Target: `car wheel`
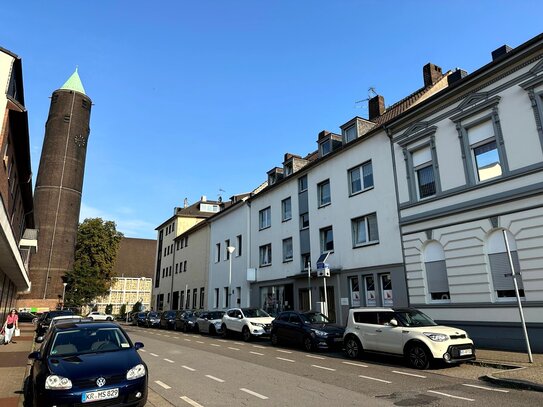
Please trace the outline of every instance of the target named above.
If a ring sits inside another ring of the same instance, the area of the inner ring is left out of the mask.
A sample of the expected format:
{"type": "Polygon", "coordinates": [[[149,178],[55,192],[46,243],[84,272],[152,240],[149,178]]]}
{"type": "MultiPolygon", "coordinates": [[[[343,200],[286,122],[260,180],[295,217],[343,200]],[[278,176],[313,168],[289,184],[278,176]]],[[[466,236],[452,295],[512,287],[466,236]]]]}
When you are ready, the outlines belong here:
{"type": "Polygon", "coordinates": [[[270,336],[271,344],[274,346],[278,346],[279,342],[279,340],[277,334],[274,332],[272,332],[270,336]]]}
{"type": "Polygon", "coordinates": [[[90,322],[91,321],[94,321],[93,317],[89,317],[90,322]]]}
{"type": "Polygon", "coordinates": [[[215,328],[212,324],[209,329],[209,334],[212,335],[216,335],[217,333],[215,328]]]}
{"type": "Polygon", "coordinates": [[[349,336],[346,340],[344,345],[345,347],[345,352],[348,358],[352,359],[356,359],[359,358],[362,352],[362,346],[360,342],[357,338],[353,336],[349,336]]]}
{"type": "Polygon", "coordinates": [[[112,321],[112,318],[108,317],[107,316],[106,321],[112,321]]]}
{"type": "Polygon", "coordinates": [[[242,337],[245,342],[249,342],[251,340],[252,336],[252,335],[248,327],[246,326],[245,326],[242,331],[242,337]]]}
{"type": "Polygon", "coordinates": [[[225,339],[228,337],[228,330],[225,324],[222,324],[221,329],[221,336],[224,340],[225,339]]]}
{"type": "Polygon", "coordinates": [[[197,333],[199,333],[199,326],[197,323],[194,328],[194,332],[197,333]]]}
{"type": "Polygon", "coordinates": [[[23,407],[32,407],[34,403],[33,402],[33,395],[31,379],[31,375],[30,375],[25,379],[24,384],[24,388],[23,390],[24,394],[24,398],[23,407]]]}
{"type": "Polygon", "coordinates": [[[411,344],[407,350],[407,355],[406,353],[407,360],[410,366],[416,369],[422,370],[426,369],[430,366],[431,356],[429,352],[425,346],[421,344],[411,344]]]}
{"type": "Polygon", "coordinates": [[[184,322],[182,331],[185,333],[189,332],[188,331],[188,327],[186,323],[185,324],[184,322]]]}
{"type": "Polygon", "coordinates": [[[309,336],[305,336],[303,339],[303,345],[304,349],[308,352],[311,352],[314,348],[313,343],[310,337],[309,336]]]}

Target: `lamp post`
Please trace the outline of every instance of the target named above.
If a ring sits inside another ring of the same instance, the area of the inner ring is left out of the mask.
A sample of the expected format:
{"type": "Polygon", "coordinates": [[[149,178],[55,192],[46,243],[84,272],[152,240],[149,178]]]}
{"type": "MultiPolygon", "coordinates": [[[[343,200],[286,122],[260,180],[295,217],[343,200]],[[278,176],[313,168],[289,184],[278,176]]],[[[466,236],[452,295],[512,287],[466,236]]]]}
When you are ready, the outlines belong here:
{"type": "Polygon", "coordinates": [[[236,248],[232,246],[228,246],[227,249],[228,254],[229,252],[229,269],[228,288],[228,297],[227,299],[228,303],[228,307],[232,306],[230,301],[231,297],[231,284],[232,264],[232,255],[236,248]]]}
{"type": "Polygon", "coordinates": [[[64,308],[65,292],[67,284],[65,281],[63,284],[62,304],[61,310],[62,309],[64,308]]]}

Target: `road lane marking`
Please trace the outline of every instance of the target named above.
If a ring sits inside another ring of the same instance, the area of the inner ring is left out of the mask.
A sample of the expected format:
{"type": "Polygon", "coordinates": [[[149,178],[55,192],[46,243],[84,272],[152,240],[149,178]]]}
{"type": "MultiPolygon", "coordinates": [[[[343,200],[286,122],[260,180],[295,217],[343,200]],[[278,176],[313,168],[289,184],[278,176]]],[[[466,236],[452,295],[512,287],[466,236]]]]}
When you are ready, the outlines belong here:
{"type": "Polygon", "coordinates": [[[250,390],[245,388],[240,388],[240,390],[247,393],[264,400],[268,399],[269,398],[265,396],[250,390]]]}
{"type": "Polygon", "coordinates": [[[290,354],[294,352],[291,351],[276,349],[277,352],[285,353],[290,354]]]}
{"type": "Polygon", "coordinates": [[[233,347],[228,347],[228,349],[239,351],[241,349],[233,347]]]}
{"type": "Polygon", "coordinates": [[[364,378],[367,379],[381,382],[389,384],[393,383],[392,382],[380,379],[367,376],[359,375],[360,378],[364,378]]]}
{"type": "Polygon", "coordinates": [[[336,371],[336,369],[325,367],[317,365],[310,365],[313,367],[325,370],[334,371],[336,371]]]}
{"type": "Polygon", "coordinates": [[[172,338],[176,339],[180,339],[180,337],[179,336],[175,336],[172,338]]]}
{"type": "Polygon", "coordinates": [[[257,355],[264,356],[264,354],[258,352],[250,351],[249,353],[257,355]]]}
{"type": "Polygon", "coordinates": [[[427,378],[426,376],[410,373],[400,371],[396,371],[394,370],[391,372],[398,374],[410,376],[414,377],[425,378],[423,379],[427,378]]]}
{"type": "Polygon", "coordinates": [[[184,365],[182,365],[182,369],[183,368],[190,371],[194,371],[196,370],[192,368],[184,365]]]}
{"type": "Polygon", "coordinates": [[[181,396],[180,399],[181,399],[187,403],[193,406],[194,407],[203,407],[202,405],[191,399],[186,396],[181,396]]]}
{"type": "Polygon", "coordinates": [[[151,356],[157,357],[160,356],[154,353],[149,353],[151,356]]]}
{"type": "Polygon", "coordinates": [[[235,344],[245,346],[246,344],[245,343],[235,342],[233,343],[235,344]]]}
{"type": "Polygon", "coordinates": [[[311,358],[322,360],[326,359],[323,357],[313,355],[309,355],[307,354],[304,356],[311,358]]]}
{"type": "Polygon", "coordinates": [[[219,342],[229,342],[226,340],[222,339],[218,339],[219,342]]]}
{"type": "Polygon", "coordinates": [[[157,384],[165,389],[171,389],[171,387],[164,383],[160,381],[155,381],[156,385],[157,384]]]}
{"type": "Polygon", "coordinates": [[[463,384],[463,386],[473,387],[475,388],[484,389],[484,390],[500,392],[506,393],[510,392],[508,390],[498,389],[482,386],[470,384],[463,384]]]}
{"type": "Polygon", "coordinates": [[[205,375],[205,377],[209,378],[218,382],[223,383],[224,381],[225,380],[209,375],[205,375]]]}
{"type": "Polygon", "coordinates": [[[184,338],[184,340],[190,342],[191,340],[192,339],[184,338]]]}
{"type": "Polygon", "coordinates": [[[285,358],[280,357],[276,357],[276,359],[285,361],[290,362],[295,362],[295,360],[293,360],[285,358]]]}
{"type": "Polygon", "coordinates": [[[266,347],[258,345],[251,345],[255,348],[266,349],[266,347]]]}
{"type": "Polygon", "coordinates": [[[200,338],[200,336],[194,335],[190,335],[194,338],[200,338]]]}
{"type": "Polygon", "coordinates": [[[157,334],[156,335],[161,336],[163,335],[159,333],[155,333],[157,334]]]}
{"type": "Polygon", "coordinates": [[[165,337],[170,337],[170,335],[168,335],[164,334],[165,337]]]}
{"type": "Polygon", "coordinates": [[[204,344],[206,342],[200,341],[195,341],[200,344],[204,344]]]}
{"type": "Polygon", "coordinates": [[[476,400],[457,396],[456,396],[440,392],[429,390],[427,391],[434,394],[436,394],[452,398],[468,401],[474,401],[476,400]]]}
{"type": "Polygon", "coordinates": [[[167,358],[163,359],[163,360],[168,362],[171,363],[175,363],[175,362],[169,359],[165,359],[167,358]]]}
{"type": "Polygon", "coordinates": [[[351,362],[345,362],[345,361],[341,363],[345,364],[355,366],[367,368],[368,366],[363,364],[351,362]]]}
{"type": "Polygon", "coordinates": [[[220,347],[222,346],[218,344],[212,344],[214,343],[210,344],[211,346],[220,347]]]}
{"type": "Polygon", "coordinates": [[[148,352],[144,349],[139,349],[139,351],[144,352],[148,352]]]}

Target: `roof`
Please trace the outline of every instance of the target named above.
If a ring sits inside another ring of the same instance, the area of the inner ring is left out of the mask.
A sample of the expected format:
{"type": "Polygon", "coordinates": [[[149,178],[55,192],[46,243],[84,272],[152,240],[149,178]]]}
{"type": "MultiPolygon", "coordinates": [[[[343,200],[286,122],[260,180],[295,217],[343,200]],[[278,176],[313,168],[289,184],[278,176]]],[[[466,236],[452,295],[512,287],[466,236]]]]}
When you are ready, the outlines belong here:
{"type": "Polygon", "coordinates": [[[123,237],[120,242],[114,266],[114,272],[117,277],[145,277],[150,278],[154,277],[156,249],[156,240],[148,239],[127,238],[123,237]]]}
{"type": "Polygon", "coordinates": [[[75,71],[68,79],[60,89],[72,90],[83,94],[86,95],[85,91],[78,73],[78,69],[77,66],[75,71]]]}
{"type": "Polygon", "coordinates": [[[221,205],[225,205],[225,202],[213,201],[204,201],[200,200],[187,207],[183,208],[175,208],[175,212],[173,216],[172,216],[155,228],[156,231],[162,228],[166,225],[170,223],[175,219],[179,217],[205,218],[208,218],[217,212],[208,212],[200,211],[199,207],[201,203],[202,204],[221,205]]]}

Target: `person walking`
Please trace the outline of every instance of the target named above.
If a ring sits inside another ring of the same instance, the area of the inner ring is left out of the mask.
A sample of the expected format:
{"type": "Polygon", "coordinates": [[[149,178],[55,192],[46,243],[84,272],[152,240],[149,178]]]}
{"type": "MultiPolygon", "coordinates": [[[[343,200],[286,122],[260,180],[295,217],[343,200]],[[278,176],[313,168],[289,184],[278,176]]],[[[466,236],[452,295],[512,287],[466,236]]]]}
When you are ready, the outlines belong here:
{"type": "Polygon", "coordinates": [[[2,330],[5,334],[4,339],[4,345],[7,345],[12,339],[15,329],[19,329],[18,324],[18,315],[16,310],[12,309],[8,315],[3,325],[2,330]]]}

